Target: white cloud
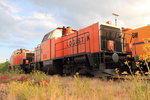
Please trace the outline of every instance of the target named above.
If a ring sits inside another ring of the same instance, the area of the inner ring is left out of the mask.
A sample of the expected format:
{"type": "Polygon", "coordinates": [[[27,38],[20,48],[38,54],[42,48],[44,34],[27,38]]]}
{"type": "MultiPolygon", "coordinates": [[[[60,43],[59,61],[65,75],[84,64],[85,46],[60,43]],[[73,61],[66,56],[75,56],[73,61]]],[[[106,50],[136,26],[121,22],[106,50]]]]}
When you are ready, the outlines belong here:
{"type": "Polygon", "coordinates": [[[35,11],[29,15],[23,16],[25,15],[19,15],[20,12],[18,10],[17,14],[13,11],[10,10],[13,8],[17,8],[14,6],[8,4],[10,3],[7,3],[3,1],[4,2],[0,2],[0,5],[2,5],[0,11],[1,9],[0,18],[0,26],[1,24],[0,31],[0,39],[1,43],[5,43],[6,44],[10,42],[10,40],[12,44],[8,44],[12,46],[18,42],[20,46],[26,45],[38,40],[41,41],[40,39],[42,39],[44,35],[44,34],[53,29],[59,26],[57,23],[57,22],[52,14],[48,14],[40,13],[35,11]],[[29,40],[31,41],[28,41],[29,40]]]}
{"type": "Polygon", "coordinates": [[[35,19],[48,20],[54,20],[53,15],[51,14],[46,14],[38,12],[34,12],[32,16],[28,16],[29,19],[35,19]]]}
{"type": "Polygon", "coordinates": [[[3,9],[4,10],[8,13],[16,13],[20,10],[16,7],[14,6],[11,6],[8,2],[1,0],[0,3],[0,9],[3,9]]]}
{"type": "Polygon", "coordinates": [[[146,24],[145,18],[146,20],[149,16],[150,18],[150,1],[148,0],[106,0],[64,0],[61,2],[58,0],[28,0],[28,2],[30,2],[40,8],[49,10],[49,12],[52,12],[59,16],[56,17],[60,19],[63,21],[63,22],[76,28],[84,27],[84,26],[88,24],[88,25],[94,23],[97,19],[97,21],[104,22],[110,19],[113,21],[114,17],[111,14],[114,12],[119,13],[118,22],[122,22],[117,24],[122,25],[124,25],[124,27],[133,27],[133,28],[138,26],[148,24],[148,21],[146,24]]]}

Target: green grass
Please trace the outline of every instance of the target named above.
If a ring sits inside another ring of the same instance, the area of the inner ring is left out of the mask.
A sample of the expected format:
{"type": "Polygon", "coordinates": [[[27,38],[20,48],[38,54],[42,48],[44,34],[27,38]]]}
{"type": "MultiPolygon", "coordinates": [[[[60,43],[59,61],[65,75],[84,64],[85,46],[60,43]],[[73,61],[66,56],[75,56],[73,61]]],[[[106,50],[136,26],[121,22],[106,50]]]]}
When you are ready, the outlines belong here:
{"type": "Polygon", "coordinates": [[[10,77],[20,74],[24,74],[24,71],[20,69],[20,66],[13,66],[13,68],[9,68],[11,67],[9,65],[11,64],[7,61],[3,63],[0,63],[0,76],[9,76],[7,77],[11,76],[10,77]]]}
{"type": "Polygon", "coordinates": [[[0,63],[0,73],[3,73],[9,70],[9,62],[7,61],[3,63],[0,63]]]}

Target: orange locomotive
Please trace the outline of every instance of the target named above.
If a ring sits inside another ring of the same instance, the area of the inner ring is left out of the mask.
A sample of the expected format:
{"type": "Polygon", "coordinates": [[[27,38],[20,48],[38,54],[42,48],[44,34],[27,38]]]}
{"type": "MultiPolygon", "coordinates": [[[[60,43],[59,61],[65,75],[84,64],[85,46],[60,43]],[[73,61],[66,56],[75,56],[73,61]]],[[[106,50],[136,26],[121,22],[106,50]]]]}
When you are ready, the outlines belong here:
{"type": "MultiPolygon", "coordinates": [[[[140,62],[141,61],[145,59],[149,59],[150,51],[150,33],[149,35],[150,29],[150,25],[148,25],[146,26],[134,29],[123,29],[124,43],[125,41],[126,46],[124,46],[124,49],[126,49],[126,51],[132,51],[132,56],[135,57],[139,58],[140,62]]],[[[144,71],[147,71],[148,70],[146,65],[145,67],[143,63],[141,66],[142,66],[144,71]]]]}
{"type": "Polygon", "coordinates": [[[114,69],[117,68],[123,71],[128,69],[124,67],[123,62],[127,59],[127,55],[131,55],[131,52],[124,52],[123,49],[123,45],[121,35],[121,29],[118,27],[107,24],[102,24],[98,22],[94,24],[79,30],[73,30],[73,29],[69,27],[57,28],[54,30],[46,34],[43,39],[40,45],[35,48],[35,52],[34,61],[30,62],[29,66],[31,70],[32,68],[36,69],[41,70],[50,74],[67,74],[65,75],[76,74],[74,73],[78,72],[81,74],[86,74],[94,76],[110,76],[115,75],[114,69]]]}
{"type": "Polygon", "coordinates": [[[20,65],[23,70],[27,71],[28,70],[24,68],[28,68],[23,66],[28,66],[30,62],[32,62],[34,59],[34,53],[28,50],[23,49],[19,49],[15,51],[14,51],[10,59],[10,66],[13,66],[11,67],[15,66],[20,65]]]}

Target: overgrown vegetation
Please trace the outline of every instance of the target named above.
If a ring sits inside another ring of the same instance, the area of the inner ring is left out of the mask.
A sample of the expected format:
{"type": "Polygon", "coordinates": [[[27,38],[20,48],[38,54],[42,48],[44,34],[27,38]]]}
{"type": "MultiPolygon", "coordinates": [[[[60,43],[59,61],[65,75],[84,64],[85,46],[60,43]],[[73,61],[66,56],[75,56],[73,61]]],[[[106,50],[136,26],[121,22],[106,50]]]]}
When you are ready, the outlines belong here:
{"type": "Polygon", "coordinates": [[[0,76],[5,76],[3,75],[12,76],[20,74],[24,74],[24,71],[20,69],[20,66],[16,66],[10,67],[10,63],[7,61],[3,63],[0,63],[0,76]]]}
{"type": "MultiPolygon", "coordinates": [[[[95,78],[78,77],[78,74],[74,75],[74,77],[69,77],[49,76],[42,78],[44,77],[38,76],[41,74],[45,74],[41,72],[35,72],[36,75],[31,78],[32,77],[29,77],[25,80],[19,81],[21,80],[15,81],[11,81],[9,85],[5,85],[1,87],[1,90],[5,91],[2,95],[6,98],[3,100],[149,100],[150,96],[150,84],[145,80],[123,80],[119,81],[107,80],[102,80],[95,78]]],[[[26,77],[28,76],[23,76],[26,77]]]]}
{"type": "Polygon", "coordinates": [[[0,63],[0,73],[3,73],[9,70],[9,62],[7,61],[3,63],[0,63]]]}

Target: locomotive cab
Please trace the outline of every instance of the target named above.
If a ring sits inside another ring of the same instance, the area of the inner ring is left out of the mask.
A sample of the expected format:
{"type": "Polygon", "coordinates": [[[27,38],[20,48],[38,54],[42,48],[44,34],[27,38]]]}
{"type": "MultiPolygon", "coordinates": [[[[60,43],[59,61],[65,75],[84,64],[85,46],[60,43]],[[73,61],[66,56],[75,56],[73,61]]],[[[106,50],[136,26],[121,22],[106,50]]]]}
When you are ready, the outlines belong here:
{"type": "Polygon", "coordinates": [[[101,50],[106,51],[111,51],[122,52],[122,46],[121,35],[121,31],[119,27],[113,26],[112,26],[108,24],[104,25],[106,24],[101,24],[100,27],[101,42],[101,50]]]}
{"type": "Polygon", "coordinates": [[[74,30],[70,27],[65,28],[65,27],[61,28],[57,28],[54,30],[50,32],[45,35],[42,41],[43,42],[46,40],[53,38],[58,39],[56,38],[61,38],[62,36],[69,35],[76,32],[76,30],[74,30]]]}
{"type": "MultiPolygon", "coordinates": [[[[38,45],[35,49],[35,63],[37,63],[33,65],[36,67],[36,66],[41,67],[39,68],[45,72],[52,74],[56,74],[60,73],[60,69],[56,68],[58,66],[54,66],[56,65],[55,63],[56,61],[58,65],[58,63],[55,59],[57,55],[62,56],[62,51],[60,50],[63,48],[63,44],[61,42],[63,39],[63,37],[66,37],[76,32],[74,29],[73,31],[71,27],[64,27],[62,28],[57,28],[54,30],[46,34],[43,39],[40,45],[38,45]],[[61,51],[61,52],[57,53],[55,52],[60,51],[61,51]],[[58,47],[56,44],[58,44],[59,43],[58,47]],[[59,48],[58,50],[56,49],[59,48]]],[[[39,69],[38,67],[37,69],[39,69]]]]}
{"type": "MultiPolygon", "coordinates": [[[[97,62],[99,66],[98,67],[101,73],[100,76],[105,75],[103,76],[115,75],[115,73],[114,69],[119,69],[120,73],[128,69],[127,67],[122,67],[124,66],[124,62],[126,58],[127,60],[127,55],[130,55],[131,57],[131,53],[125,52],[123,50],[123,44],[121,32],[121,28],[119,27],[108,24],[99,24],[99,40],[100,50],[99,54],[95,55],[98,58],[99,62],[97,62]]],[[[100,72],[94,72],[98,74],[100,72]]]]}

